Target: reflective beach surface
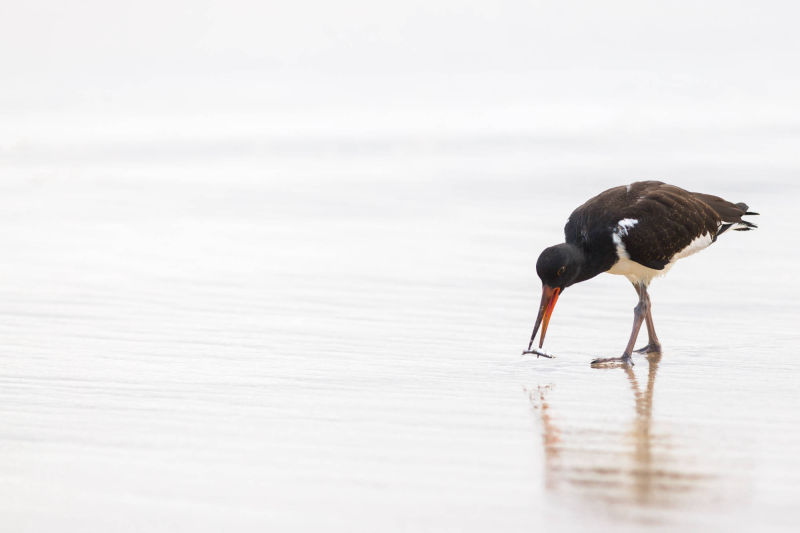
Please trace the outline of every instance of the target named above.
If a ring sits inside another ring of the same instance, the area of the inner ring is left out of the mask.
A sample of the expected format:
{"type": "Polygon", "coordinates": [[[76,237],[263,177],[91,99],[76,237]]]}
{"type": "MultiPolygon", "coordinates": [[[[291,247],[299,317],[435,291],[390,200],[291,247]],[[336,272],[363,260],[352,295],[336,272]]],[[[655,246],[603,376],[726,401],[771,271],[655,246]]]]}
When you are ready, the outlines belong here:
{"type": "MultiPolygon", "coordinates": [[[[12,142],[7,129],[0,188],[0,449],[0,516],[7,531],[291,531],[324,529],[342,531],[793,530],[800,516],[800,426],[796,372],[800,291],[796,278],[797,129],[763,126],[754,144],[751,126],[678,130],[666,123],[646,139],[618,124],[584,133],[551,127],[485,132],[488,121],[471,132],[383,130],[361,135],[224,129],[248,121],[223,117],[184,131],[187,122],[126,123],[97,121],[88,125],[65,117],[61,137],[47,138],[26,119],[27,141],[12,142]],[[626,279],[605,274],[564,291],[553,316],[545,347],[558,356],[552,360],[520,355],[530,335],[540,296],[534,265],[540,249],[562,240],[562,227],[570,211],[598,191],[642,177],[664,179],[687,188],[746,202],[760,214],[758,231],[723,235],[711,248],[682,262],[651,286],[655,324],[664,348],[662,357],[637,355],[633,368],[590,368],[595,356],[619,355],[627,340],[636,296],[626,279]],[[716,145],[698,151],[695,144],[712,136],[716,145]],[[671,147],[653,146],[654,135],[671,147]]],[[[406,120],[444,124],[452,117],[434,113],[406,120]]]]}

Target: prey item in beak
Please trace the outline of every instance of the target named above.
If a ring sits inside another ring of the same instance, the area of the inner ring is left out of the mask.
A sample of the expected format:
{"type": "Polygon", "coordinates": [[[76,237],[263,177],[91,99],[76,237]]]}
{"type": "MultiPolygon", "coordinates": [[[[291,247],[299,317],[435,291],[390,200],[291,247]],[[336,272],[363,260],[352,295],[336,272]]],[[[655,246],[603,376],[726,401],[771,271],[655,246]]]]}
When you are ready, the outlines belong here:
{"type": "Polygon", "coordinates": [[[542,348],[549,321],[561,290],[559,287],[553,288],[543,283],[542,292],[542,297],[539,312],[535,324],[528,348],[529,352],[541,324],[542,332],[540,339],[539,348],[542,348]]]}

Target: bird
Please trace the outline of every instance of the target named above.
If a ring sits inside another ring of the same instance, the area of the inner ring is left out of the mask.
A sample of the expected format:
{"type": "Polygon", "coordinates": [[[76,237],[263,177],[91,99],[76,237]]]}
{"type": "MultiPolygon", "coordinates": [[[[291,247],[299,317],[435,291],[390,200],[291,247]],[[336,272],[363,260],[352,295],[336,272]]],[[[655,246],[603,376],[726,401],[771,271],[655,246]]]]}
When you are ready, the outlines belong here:
{"type": "Polygon", "coordinates": [[[651,303],[647,288],[653,279],[667,273],[677,261],[708,247],[729,230],[748,231],[758,227],[742,217],[759,213],[750,212],[747,204],[729,202],[717,196],[689,191],[660,181],[639,181],[609,189],[591,198],[572,212],[564,228],[565,242],[544,249],[537,260],[536,271],[542,282],[542,295],[539,310],[528,347],[523,353],[553,357],[542,349],[548,325],[559,296],[570,286],[593,278],[603,272],[624,276],[631,282],[638,296],[630,338],[620,357],[596,358],[591,362],[592,366],[612,364],[633,365],[632,353],[661,353],[661,344],[656,334],[651,311],[651,303]],[[638,350],[633,349],[643,322],[648,332],[648,344],[638,350]],[[541,324],[539,350],[531,348],[541,324]]]}

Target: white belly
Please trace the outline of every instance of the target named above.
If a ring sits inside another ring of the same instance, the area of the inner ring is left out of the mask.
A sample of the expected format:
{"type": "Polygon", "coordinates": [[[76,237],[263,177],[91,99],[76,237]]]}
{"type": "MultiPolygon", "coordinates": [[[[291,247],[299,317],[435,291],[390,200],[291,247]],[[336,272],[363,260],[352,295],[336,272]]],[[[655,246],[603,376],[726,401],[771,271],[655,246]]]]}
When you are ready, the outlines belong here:
{"type": "Polygon", "coordinates": [[[622,275],[626,276],[633,283],[643,282],[648,285],[652,279],[658,276],[663,275],[672,267],[672,262],[665,266],[663,270],[658,270],[647,267],[631,260],[626,252],[622,256],[618,246],[618,252],[620,258],[607,272],[611,274],[622,275]]]}

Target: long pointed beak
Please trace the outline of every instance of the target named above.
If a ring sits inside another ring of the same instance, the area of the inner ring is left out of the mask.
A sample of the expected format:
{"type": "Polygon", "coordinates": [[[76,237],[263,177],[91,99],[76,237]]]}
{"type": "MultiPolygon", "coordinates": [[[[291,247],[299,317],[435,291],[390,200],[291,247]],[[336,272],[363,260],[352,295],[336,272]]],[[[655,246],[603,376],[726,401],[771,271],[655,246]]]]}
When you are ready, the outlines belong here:
{"type": "Polygon", "coordinates": [[[553,288],[543,283],[542,292],[542,297],[538,314],[530,341],[528,348],[530,350],[540,326],[542,326],[542,333],[540,338],[539,347],[541,350],[544,340],[549,321],[557,301],[561,288],[553,288]]]}

